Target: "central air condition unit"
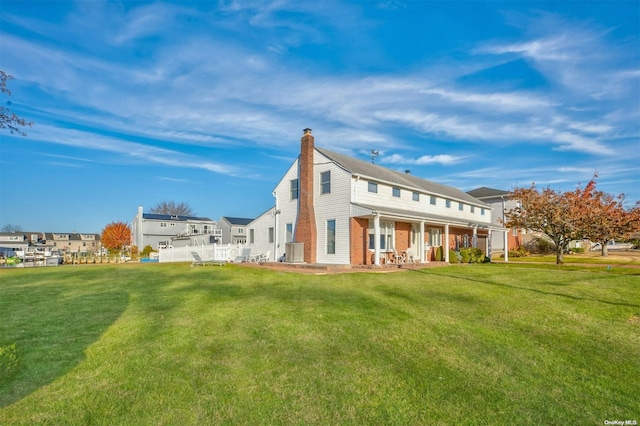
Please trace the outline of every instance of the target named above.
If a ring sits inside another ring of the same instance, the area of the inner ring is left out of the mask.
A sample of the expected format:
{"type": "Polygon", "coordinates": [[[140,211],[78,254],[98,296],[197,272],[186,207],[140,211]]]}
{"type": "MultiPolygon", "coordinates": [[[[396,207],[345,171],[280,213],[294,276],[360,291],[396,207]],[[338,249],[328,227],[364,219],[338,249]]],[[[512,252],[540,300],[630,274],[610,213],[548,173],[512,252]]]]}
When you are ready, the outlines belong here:
{"type": "Polygon", "coordinates": [[[304,263],[304,243],[296,243],[292,242],[285,244],[285,261],[289,263],[304,263]]]}

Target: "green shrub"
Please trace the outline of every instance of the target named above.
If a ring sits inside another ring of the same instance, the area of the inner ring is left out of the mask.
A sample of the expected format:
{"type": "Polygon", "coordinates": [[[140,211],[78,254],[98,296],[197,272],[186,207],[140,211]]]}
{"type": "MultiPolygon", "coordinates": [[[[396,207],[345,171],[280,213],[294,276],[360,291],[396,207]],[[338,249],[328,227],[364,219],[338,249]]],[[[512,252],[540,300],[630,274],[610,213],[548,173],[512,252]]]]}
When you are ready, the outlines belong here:
{"type": "Polygon", "coordinates": [[[509,250],[509,257],[515,258],[522,257],[526,257],[530,255],[530,254],[524,246],[519,246],[519,247],[515,249],[509,250]]]}
{"type": "Polygon", "coordinates": [[[147,258],[151,255],[149,254],[156,251],[149,245],[148,245],[146,246],[145,246],[141,253],[141,257],[146,258],[147,258]]]}
{"type": "Polygon", "coordinates": [[[436,250],[436,256],[435,260],[438,261],[442,261],[444,260],[443,255],[443,248],[442,246],[438,246],[436,250]]]}
{"type": "Polygon", "coordinates": [[[477,248],[467,247],[460,249],[461,259],[462,257],[462,263],[483,263],[487,261],[485,256],[481,249],[477,248]]]}
{"type": "Polygon", "coordinates": [[[568,250],[572,253],[581,254],[585,253],[585,249],[581,247],[577,247],[575,248],[571,248],[568,250]]]}
{"type": "Polygon", "coordinates": [[[15,342],[10,345],[0,346],[0,380],[5,380],[10,378],[18,372],[19,368],[19,359],[17,350],[15,342]]]}
{"type": "Polygon", "coordinates": [[[455,250],[451,249],[449,251],[449,263],[461,263],[462,259],[462,257],[459,252],[453,251],[455,250]]]}
{"type": "Polygon", "coordinates": [[[555,244],[544,238],[536,238],[527,243],[526,248],[530,253],[539,254],[550,254],[555,252],[555,244]]]}

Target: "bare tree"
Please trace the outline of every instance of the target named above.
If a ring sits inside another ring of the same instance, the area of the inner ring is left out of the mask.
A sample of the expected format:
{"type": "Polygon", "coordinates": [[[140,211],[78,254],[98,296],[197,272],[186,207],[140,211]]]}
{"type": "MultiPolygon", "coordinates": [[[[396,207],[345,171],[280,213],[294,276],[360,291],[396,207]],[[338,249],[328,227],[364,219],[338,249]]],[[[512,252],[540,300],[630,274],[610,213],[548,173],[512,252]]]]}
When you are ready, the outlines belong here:
{"type": "Polygon", "coordinates": [[[177,203],[173,201],[164,201],[159,203],[150,209],[149,212],[155,214],[161,214],[183,216],[194,216],[195,214],[191,208],[188,203],[184,202],[177,203]]]}
{"type": "Polygon", "coordinates": [[[4,224],[0,230],[2,232],[20,232],[22,231],[22,227],[18,225],[10,224],[4,224]]]}
{"type": "MultiPolygon", "coordinates": [[[[31,127],[33,123],[27,121],[19,117],[4,106],[0,106],[0,128],[4,129],[5,128],[9,129],[11,134],[18,134],[26,137],[26,133],[18,126],[27,127],[31,127]]],[[[7,75],[4,71],[0,70],[0,93],[4,95],[11,96],[11,91],[6,86],[6,81],[13,79],[13,76],[7,75]]]]}

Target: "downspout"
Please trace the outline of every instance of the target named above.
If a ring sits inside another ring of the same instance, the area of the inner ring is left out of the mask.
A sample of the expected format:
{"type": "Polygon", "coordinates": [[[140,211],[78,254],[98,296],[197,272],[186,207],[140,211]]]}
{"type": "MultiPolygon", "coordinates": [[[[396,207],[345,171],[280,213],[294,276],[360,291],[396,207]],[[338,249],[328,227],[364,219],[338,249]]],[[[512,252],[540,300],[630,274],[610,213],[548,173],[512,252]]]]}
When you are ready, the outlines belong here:
{"type": "Polygon", "coordinates": [[[273,260],[276,261],[278,260],[278,251],[277,251],[279,246],[278,241],[278,216],[280,212],[278,209],[278,201],[277,192],[273,190],[272,194],[275,198],[274,217],[274,241],[273,260]]]}

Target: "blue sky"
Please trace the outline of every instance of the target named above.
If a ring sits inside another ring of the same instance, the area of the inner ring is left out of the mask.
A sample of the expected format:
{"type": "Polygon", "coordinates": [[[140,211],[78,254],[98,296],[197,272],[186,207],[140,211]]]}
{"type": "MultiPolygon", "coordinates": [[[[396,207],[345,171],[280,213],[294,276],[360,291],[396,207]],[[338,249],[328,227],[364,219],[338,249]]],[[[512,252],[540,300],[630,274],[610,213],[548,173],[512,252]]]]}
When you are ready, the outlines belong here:
{"type": "Polygon", "coordinates": [[[630,206],[640,199],[640,7],[638,1],[509,1],[220,1],[170,2],[2,0],[0,7],[0,69],[12,75],[10,109],[35,124],[24,138],[0,132],[0,225],[15,224],[26,230],[62,232],[98,232],[111,221],[131,221],[140,205],[146,209],[164,200],[188,202],[198,215],[218,219],[222,216],[256,217],[273,204],[272,190],[297,156],[303,128],[312,127],[316,145],[369,161],[372,148],[380,153],[375,163],[466,190],[484,186],[507,190],[532,184],[564,191],[586,183],[598,171],[598,188],[613,194],[625,193],[630,206]]]}

